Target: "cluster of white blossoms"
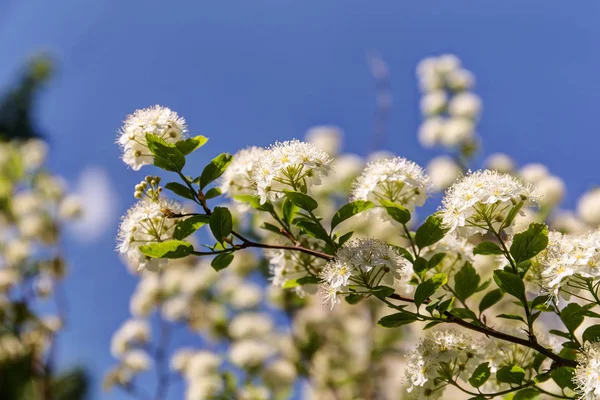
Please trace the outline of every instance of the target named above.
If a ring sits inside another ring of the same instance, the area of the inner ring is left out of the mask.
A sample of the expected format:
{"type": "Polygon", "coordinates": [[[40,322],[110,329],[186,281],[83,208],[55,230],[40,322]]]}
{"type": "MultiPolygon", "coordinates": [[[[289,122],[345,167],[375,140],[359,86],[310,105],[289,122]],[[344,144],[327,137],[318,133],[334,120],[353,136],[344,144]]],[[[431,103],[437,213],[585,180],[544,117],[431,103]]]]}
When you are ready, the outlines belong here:
{"type": "Polygon", "coordinates": [[[483,354],[480,343],[475,343],[469,335],[455,330],[430,331],[421,339],[414,350],[409,351],[405,374],[409,393],[418,398],[437,399],[443,395],[445,385],[439,385],[435,378],[439,376],[438,366],[443,363],[451,365],[451,370],[455,371],[466,372],[463,377],[470,377],[470,373],[481,362],[483,354]]]}
{"type": "Polygon", "coordinates": [[[396,157],[389,159],[380,159],[369,163],[358,178],[354,182],[351,194],[351,200],[369,200],[378,205],[381,199],[401,204],[410,210],[414,210],[415,206],[422,206],[432,190],[431,181],[420,166],[413,162],[401,157],[396,157]]]}
{"type": "Polygon", "coordinates": [[[475,140],[476,123],[482,108],[481,100],[478,96],[470,91],[474,85],[474,77],[469,71],[461,67],[459,59],[453,55],[443,55],[439,57],[427,58],[419,63],[417,71],[423,96],[421,100],[421,111],[425,118],[419,130],[419,140],[423,146],[428,147],[439,145],[452,149],[464,147],[472,145],[475,140]]]}
{"type": "Polygon", "coordinates": [[[253,195],[256,193],[255,183],[252,177],[252,172],[256,165],[264,154],[266,149],[254,146],[251,146],[234,154],[233,160],[223,174],[221,180],[220,188],[222,192],[230,197],[235,198],[236,196],[253,195]]]}
{"type": "Polygon", "coordinates": [[[496,232],[509,227],[511,221],[506,222],[513,207],[523,208],[537,204],[537,195],[533,186],[507,174],[501,174],[495,171],[484,170],[468,174],[448,189],[442,201],[442,207],[440,211],[444,226],[452,231],[456,231],[462,236],[468,236],[478,233],[484,233],[493,228],[496,232]]]}
{"type": "Polygon", "coordinates": [[[545,291],[556,297],[560,296],[569,301],[571,293],[576,293],[580,290],[582,278],[596,280],[600,277],[600,230],[584,234],[564,234],[557,232],[550,232],[548,247],[536,256],[534,270],[536,283],[545,291]]]}
{"type": "Polygon", "coordinates": [[[184,208],[178,203],[159,196],[154,198],[148,197],[144,198],[131,207],[123,218],[119,228],[117,239],[118,243],[117,249],[126,259],[130,267],[135,270],[147,269],[153,271],[158,270],[160,266],[166,263],[166,259],[146,257],[140,250],[140,246],[155,242],[159,242],[173,238],[174,229],[180,218],[169,217],[173,214],[180,214],[184,208]]]}
{"type": "Polygon", "coordinates": [[[134,170],[138,170],[145,165],[151,165],[153,162],[153,156],[148,147],[146,135],[151,134],[157,135],[167,143],[175,143],[181,140],[187,131],[186,121],[175,112],[166,107],[156,105],[145,109],[137,110],[126,118],[117,138],[117,142],[122,149],[122,160],[134,170]]]}
{"type": "Polygon", "coordinates": [[[583,349],[578,358],[578,365],[575,371],[573,382],[577,385],[577,389],[580,399],[587,399],[592,400],[600,397],[600,342],[586,342],[583,349]]]}
{"type": "Polygon", "coordinates": [[[349,285],[357,285],[367,287],[376,286],[383,280],[392,283],[394,278],[399,280],[407,266],[408,261],[396,250],[391,246],[381,241],[367,238],[365,239],[354,239],[346,244],[336,252],[335,259],[327,263],[320,274],[323,283],[321,287],[324,303],[329,303],[332,309],[340,300],[337,294],[349,285]]]}
{"type": "Polygon", "coordinates": [[[310,186],[320,184],[322,177],[328,174],[330,167],[331,157],[311,143],[301,142],[297,140],[282,142],[277,142],[266,150],[255,162],[252,172],[252,179],[256,187],[256,192],[260,198],[260,203],[264,204],[267,200],[273,201],[283,196],[285,190],[305,191],[310,186]]]}
{"type": "Polygon", "coordinates": [[[219,369],[223,362],[223,358],[217,354],[206,350],[197,350],[190,348],[180,348],[171,356],[171,369],[183,376],[187,383],[186,395],[186,399],[208,399],[217,397],[222,391],[224,387],[223,378],[220,376],[219,369]]]}

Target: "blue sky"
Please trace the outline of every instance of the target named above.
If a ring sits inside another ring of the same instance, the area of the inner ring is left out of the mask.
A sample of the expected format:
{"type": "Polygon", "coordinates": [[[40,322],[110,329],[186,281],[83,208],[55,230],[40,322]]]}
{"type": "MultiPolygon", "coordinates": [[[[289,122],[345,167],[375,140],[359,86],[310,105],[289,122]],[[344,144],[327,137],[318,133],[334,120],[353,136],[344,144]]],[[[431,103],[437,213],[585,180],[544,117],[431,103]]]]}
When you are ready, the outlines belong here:
{"type": "MultiPolygon", "coordinates": [[[[110,335],[128,315],[128,299],[135,283],[112,250],[119,215],[132,203],[132,186],[150,171],[132,172],[120,161],[118,148],[113,144],[115,132],[128,112],[157,103],[169,106],[187,118],[192,133],[210,136],[210,142],[190,166],[191,175],[219,152],[232,152],[249,144],[266,145],[277,140],[301,137],[307,128],[316,124],[335,124],[346,132],[346,150],[362,154],[368,146],[374,108],[374,85],[365,60],[367,51],[375,48],[390,65],[394,102],[385,148],[424,164],[435,152],[422,150],[417,143],[418,99],[414,67],[424,57],[449,52],[457,54],[478,79],[476,92],[483,98],[484,109],[480,132],[484,142],[483,154],[501,151],[512,153],[519,163],[542,162],[569,184],[565,207],[571,207],[585,190],[600,183],[596,167],[599,128],[597,107],[600,103],[599,3],[590,1],[412,1],[384,0],[367,2],[356,0],[322,1],[260,0],[218,1],[0,0],[0,88],[8,84],[28,56],[43,49],[53,54],[58,64],[58,75],[40,99],[37,121],[52,140],[51,168],[74,183],[84,168],[99,168],[109,176],[115,209],[109,229],[94,241],[85,243],[67,238],[66,247],[73,269],[66,288],[71,299],[71,323],[61,343],[63,363],[82,362],[98,377],[113,362],[108,351],[110,335]]],[[[125,399],[120,394],[104,395],[96,386],[94,398],[125,399]]]]}

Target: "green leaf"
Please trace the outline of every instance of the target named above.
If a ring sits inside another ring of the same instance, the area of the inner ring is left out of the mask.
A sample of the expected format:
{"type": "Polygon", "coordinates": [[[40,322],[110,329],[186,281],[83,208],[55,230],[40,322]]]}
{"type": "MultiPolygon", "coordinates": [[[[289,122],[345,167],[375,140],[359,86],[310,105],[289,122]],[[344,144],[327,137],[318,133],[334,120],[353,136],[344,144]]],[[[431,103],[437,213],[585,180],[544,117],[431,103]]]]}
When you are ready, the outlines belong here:
{"type": "Polygon", "coordinates": [[[444,237],[448,230],[442,227],[442,221],[439,215],[433,214],[427,218],[424,224],[419,227],[416,233],[415,238],[416,243],[419,248],[423,248],[431,245],[439,241],[444,237]]]}
{"type": "Polygon", "coordinates": [[[209,223],[210,216],[206,215],[196,215],[180,220],[175,227],[174,232],[174,238],[180,240],[185,238],[192,234],[205,224],[209,223]]]}
{"type": "Polygon", "coordinates": [[[513,400],[530,400],[534,399],[540,395],[539,391],[533,388],[526,388],[516,393],[514,397],[513,396],[513,400]]]}
{"type": "Polygon", "coordinates": [[[509,212],[507,216],[507,217],[503,223],[502,227],[503,229],[511,225],[514,220],[520,211],[524,204],[524,203],[525,202],[521,201],[512,208],[509,212]]]}
{"type": "Polygon", "coordinates": [[[231,232],[233,227],[232,218],[230,211],[226,208],[222,207],[215,207],[212,214],[210,215],[209,224],[211,230],[215,238],[218,242],[222,243],[224,238],[228,237],[231,232]]]}
{"type": "Polygon", "coordinates": [[[220,196],[222,193],[221,189],[219,188],[211,188],[206,192],[204,196],[207,200],[220,196]]]}
{"type": "Polygon", "coordinates": [[[517,264],[518,263],[530,259],[546,248],[548,241],[548,229],[546,225],[542,223],[532,223],[526,231],[515,235],[510,250],[510,252],[517,264]]]}
{"type": "Polygon", "coordinates": [[[541,353],[538,353],[534,358],[533,363],[532,361],[532,366],[535,370],[539,372],[540,368],[545,360],[547,359],[547,356],[541,353]]]}
{"type": "Polygon", "coordinates": [[[486,362],[479,365],[468,380],[471,385],[475,388],[479,388],[481,386],[487,381],[491,374],[491,371],[489,366],[489,362],[486,362]]]}
{"type": "Polygon", "coordinates": [[[502,382],[517,385],[521,384],[525,377],[525,373],[524,369],[518,366],[506,366],[499,369],[496,373],[496,377],[499,382],[502,382]]]}
{"type": "Polygon", "coordinates": [[[351,231],[339,237],[338,242],[338,244],[341,248],[345,242],[349,240],[354,233],[355,232],[351,231]]]}
{"type": "Polygon", "coordinates": [[[203,146],[209,139],[205,137],[200,135],[192,138],[186,139],[175,143],[177,148],[183,155],[187,155],[191,153],[197,149],[203,146]]]}
{"type": "Polygon", "coordinates": [[[470,262],[466,261],[460,271],[457,272],[454,278],[454,289],[456,297],[460,300],[464,301],[476,292],[481,278],[473,267],[470,262]]]}
{"type": "Polygon", "coordinates": [[[474,255],[499,255],[503,254],[503,253],[499,246],[492,242],[486,241],[480,243],[476,245],[473,251],[474,255]]]}
{"type": "Polygon", "coordinates": [[[582,307],[575,303],[569,303],[566,307],[562,309],[560,313],[560,317],[564,324],[570,332],[574,332],[584,320],[586,309],[582,307]]]}
{"type": "Polygon", "coordinates": [[[435,268],[445,257],[446,255],[446,253],[435,253],[430,259],[428,263],[428,268],[431,269],[435,268]]]}
{"type": "Polygon", "coordinates": [[[403,206],[387,200],[382,199],[380,202],[390,216],[396,221],[402,224],[405,224],[409,222],[411,218],[411,214],[409,210],[408,210],[403,206]]]}
{"type": "Polygon", "coordinates": [[[170,182],[165,185],[165,188],[182,197],[193,200],[195,199],[194,193],[186,186],[180,183],[176,182],[170,182]]]}
{"type": "Polygon", "coordinates": [[[455,308],[451,310],[450,309],[450,313],[455,316],[462,319],[477,320],[478,320],[476,314],[475,316],[474,312],[468,309],[462,308],[455,308]]]}
{"type": "Polygon", "coordinates": [[[222,153],[213,159],[209,164],[205,166],[200,176],[199,183],[201,189],[203,189],[209,184],[220,177],[225,171],[233,159],[233,155],[226,153],[222,153]]]}
{"type": "Polygon", "coordinates": [[[393,328],[412,323],[417,321],[417,316],[409,313],[399,312],[401,313],[397,313],[383,317],[378,321],[378,325],[384,327],[393,328]]]}
{"type": "Polygon", "coordinates": [[[297,281],[299,285],[316,284],[320,283],[320,279],[318,277],[312,276],[306,276],[304,277],[298,278],[297,281]]]}
{"type": "Polygon", "coordinates": [[[596,342],[600,341],[600,325],[595,325],[588,327],[584,332],[582,336],[583,341],[596,342]]]}
{"type": "Polygon", "coordinates": [[[300,208],[295,205],[286,197],[283,201],[282,205],[283,221],[287,223],[289,225],[291,225],[294,218],[299,209],[300,208]]]}
{"type": "Polygon", "coordinates": [[[521,316],[514,314],[501,314],[496,316],[498,317],[496,318],[501,318],[505,319],[516,320],[521,321],[525,323],[525,320],[521,316]]]}
{"type": "Polygon", "coordinates": [[[370,291],[373,295],[377,297],[377,298],[384,299],[388,297],[394,293],[396,291],[392,288],[387,286],[379,286],[372,288],[370,291]]]}
{"type": "Polygon", "coordinates": [[[432,295],[443,285],[447,283],[448,279],[447,275],[443,273],[435,275],[429,279],[419,284],[415,292],[414,299],[417,308],[427,299],[432,295]]]}
{"type": "Polygon", "coordinates": [[[167,171],[180,172],[183,168],[185,164],[185,156],[172,144],[166,142],[158,136],[153,134],[146,134],[146,138],[149,150],[154,156],[154,165],[167,171]]]}
{"type": "Polygon", "coordinates": [[[413,264],[413,268],[414,272],[422,278],[429,269],[429,262],[425,259],[421,257],[417,257],[414,262],[413,264]]]}
{"type": "Polygon", "coordinates": [[[295,205],[300,208],[306,210],[310,212],[314,210],[318,207],[318,203],[310,196],[300,192],[285,190],[285,194],[288,199],[295,205]]]}
{"type": "Polygon", "coordinates": [[[548,331],[550,332],[549,333],[554,335],[568,339],[571,339],[571,334],[567,332],[559,331],[561,330],[552,329],[548,331]]]}
{"type": "Polygon", "coordinates": [[[523,304],[524,304],[526,300],[525,295],[525,290],[524,285],[520,277],[512,273],[500,270],[496,270],[494,273],[493,278],[497,285],[505,292],[515,297],[523,304]]]}
{"type": "Polygon", "coordinates": [[[331,229],[335,228],[338,225],[342,222],[366,210],[373,208],[374,204],[369,201],[357,200],[344,205],[335,213],[332,219],[331,225],[331,229]]]}
{"type": "Polygon", "coordinates": [[[574,368],[568,367],[560,367],[552,370],[551,375],[554,381],[561,389],[568,388],[574,389],[576,387],[572,381],[574,374],[574,368]]]}
{"type": "Polygon", "coordinates": [[[213,260],[212,259],[211,266],[217,271],[219,271],[225,268],[230,265],[234,258],[234,255],[231,253],[225,253],[217,255],[213,260]]]}
{"type": "Polygon", "coordinates": [[[190,254],[193,250],[193,246],[187,242],[179,240],[168,240],[168,241],[152,243],[140,246],[140,251],[145,255],[152,258],[160,258],[175,259],[184,257],[190,254]]]}
{"type": "Polygon", "coordinates": [[[364,295],[356,294],[350,294],[345,297],[346,302],[353,305],[354,304],[356,304],[363,300],[365,296],[364,295]]]}
{"type": "Polygon", "coordinates": [[[310,221],[301,220],[303,221],[297,221],[296,224],[299,228],[303,230],[307,235],[315,238],[320,239],[328,243],[330,239],[328,234],[321,225],[310,221]]]}

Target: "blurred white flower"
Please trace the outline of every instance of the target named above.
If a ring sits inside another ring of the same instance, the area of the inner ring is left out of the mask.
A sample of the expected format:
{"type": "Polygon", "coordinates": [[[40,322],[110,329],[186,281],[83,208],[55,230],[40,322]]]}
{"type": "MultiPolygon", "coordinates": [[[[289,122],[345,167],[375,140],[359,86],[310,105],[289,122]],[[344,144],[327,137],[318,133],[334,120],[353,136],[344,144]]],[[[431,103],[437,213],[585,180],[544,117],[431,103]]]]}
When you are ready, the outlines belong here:
{"type": "Polygon", "coordinates": [[[426,168],[427,172],[436,191],[443,191],[453,184],[460,175],[461,175],[462,171],[459,165],[449,156],[438,156],[430,161],[426,168]]]}

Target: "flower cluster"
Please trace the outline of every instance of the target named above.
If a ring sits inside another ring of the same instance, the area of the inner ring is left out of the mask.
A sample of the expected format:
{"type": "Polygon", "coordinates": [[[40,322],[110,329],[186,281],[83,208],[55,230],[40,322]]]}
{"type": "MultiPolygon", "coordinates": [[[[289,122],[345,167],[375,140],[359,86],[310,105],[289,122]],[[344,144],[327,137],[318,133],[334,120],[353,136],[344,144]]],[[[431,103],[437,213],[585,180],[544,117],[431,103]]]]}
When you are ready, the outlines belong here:
{"type": "Polygon", "coordinates": [[[340,301],[338,294],[344,287],[353,284],[365,287],[377,286],[382,279],[391,282],[393,278],[400,279],[401,275],[407,264],[407,260],[400,255],[393,247],[383,242],[373,239],[357,239],[351,241],[337,251],[335,259],[326,265],[320,275],[324,282],[321,286],[324,303],[330,303],[332,309],[340,301]]]}
{"type": "Polygon", "coordinates": [[[424,204],[432,189],[431,181],[422,168],[413,162],[401,157],[387,159],[382,159],[370,162],[358,178],[354,182],[351,195],[352,200],[369,200],[379,204],[379,200],[385,200],[401,204],[411,210],[424,204]]]}
{"type": "Polygon", "coordinates": [[[255,182],[252,178],[252,171],[265,153],[265,149],[259,147],[251,146],[238,152],[234,155],[233,160],[222,176],[220,188],[222,192],[233,198],[237,196],[254,195],[256,192],[255,182]]]}
{"type": "Polygon", "coordinates": [[[576,385],[581,399],[597,399],[600,395],[600,342],[586,342],[578,360],[579,364],[576,369],[573,381],[576,385]]]}
{"type": "Polygon", "coordinates": [[[269,148],[257,159],[252,172],[252,178],[262,205],[268,200],[273,201],[283,196],[283,190],[294,190],[306,192],[307,187],[319,184],[322,177],[329,172],[331,159],[329,155],[312,144],[295,140],[283,142],[277,142],[269,148]]]}
{"type": "Polygon", "coordinates": [[[585,234],[563,234],[556,232],[549,232],[549,242],[547,248],[536,257],[535,274],[536,283],[547,292],[556,297],[561,296],[566,299],[570,299],[571,294],[579,291],[582,279],[596,280],[600,275],[600,230],[585,234]]]}
{"type": "Polygon", "coordinates": [[[168,108],[157,105],[149,108],[137,110],[126,118],[120,131],[117,140],[123,151],[122,160],[134,170],[138,170],[145,165],[151,165],[153,162],[153,157],[148,147],[146,136],[148,134],[152,134],[156,135],[168,143],[175,143],[182,139],[183,135],[187,132],[187,128],[185,120],[176,113],[168,108]]]}
{"type": "Polygon", "coordinates": [[[517,210],[537,203],[537,195],[533,187],[512,176],[489,170],[484,170],[471,173],[450,187],[442,201],[441,215],[444,225],[452,231],[456,230],[461,235],[467,236],[477,233],[484,233],[492,229],[498,232],[503,229],[508,228],[512,222],[508,216],[517,206],[517,210]]]}

